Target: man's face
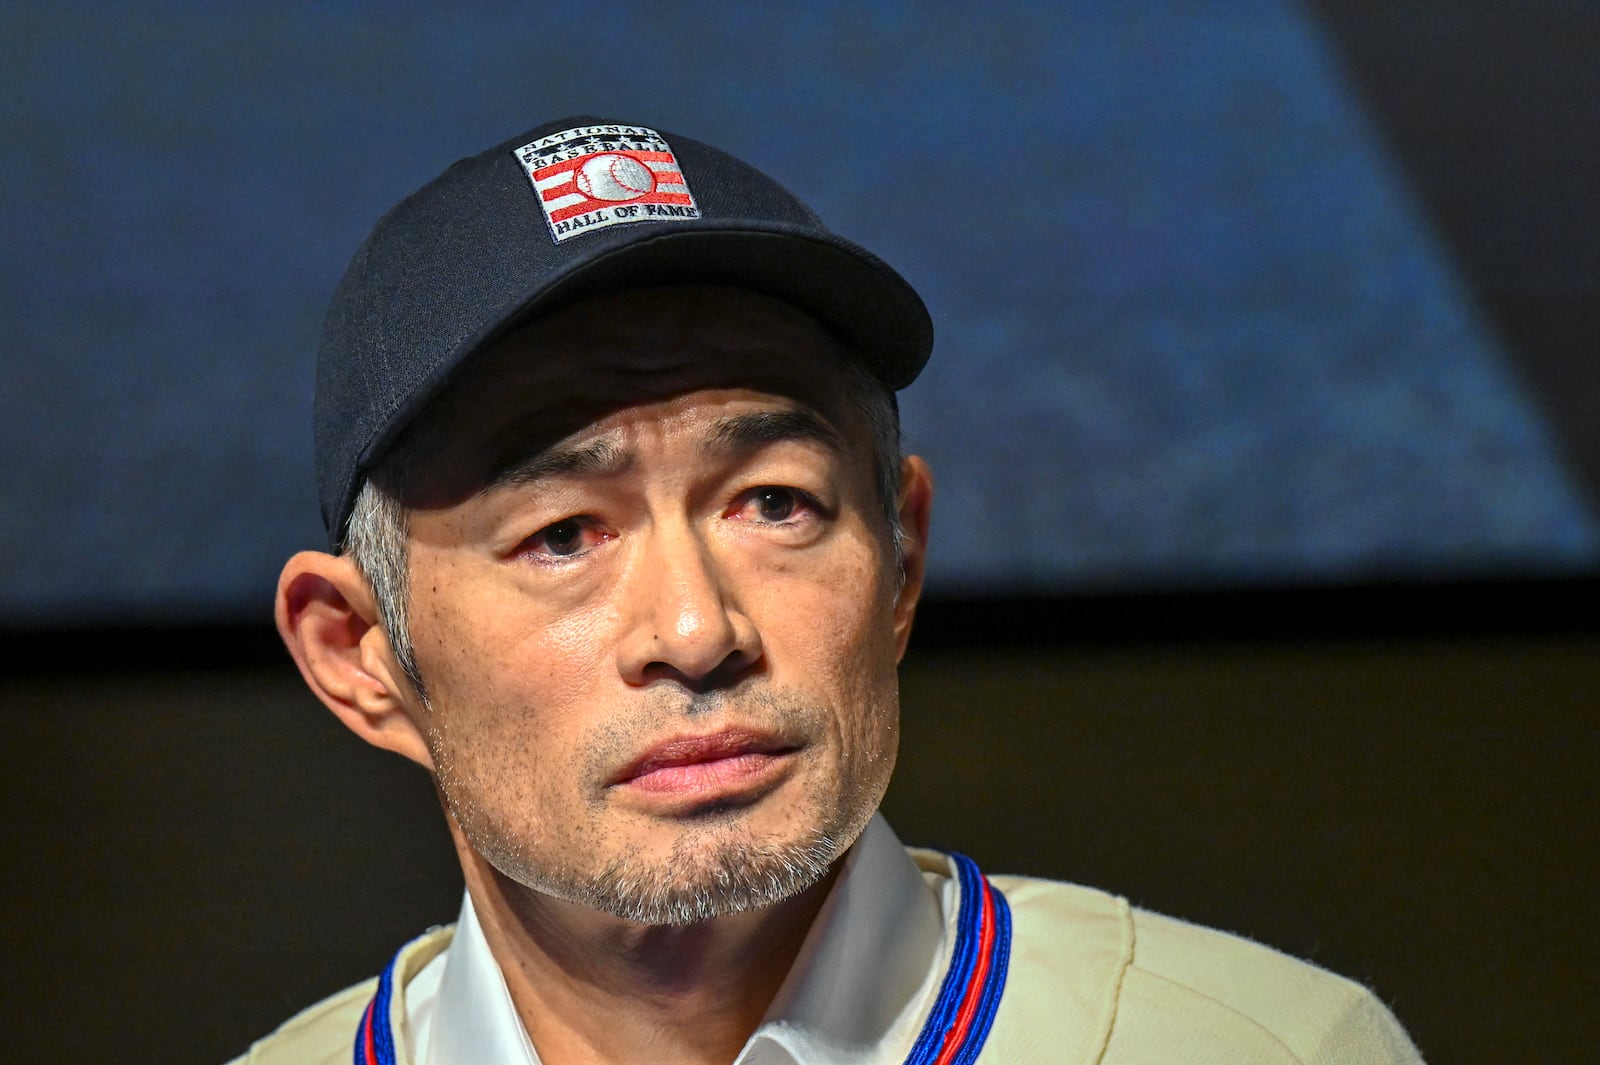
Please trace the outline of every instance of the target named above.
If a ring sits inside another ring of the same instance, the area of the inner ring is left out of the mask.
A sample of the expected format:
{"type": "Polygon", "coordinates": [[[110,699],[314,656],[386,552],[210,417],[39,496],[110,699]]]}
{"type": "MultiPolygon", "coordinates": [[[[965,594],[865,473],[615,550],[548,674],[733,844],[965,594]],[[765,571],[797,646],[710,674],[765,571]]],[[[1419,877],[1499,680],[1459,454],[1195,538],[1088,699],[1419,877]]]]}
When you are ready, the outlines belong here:
{"type": "Polygon", "coordinates": [[[891,539],[875,483],[868,425],[846,390],[837,345],[813,319],[783,304],[734,289],[648,289],[591,300],[520,331],[481,356],[442,401],[433,448],[414,472],[410,524],[411,631],[428,700],[411,700],[448,806],[471,847],[509,878],[540,891],[648,923],[679,923],[772,903],[813,883],[857,836],[883,797],[899,737],[896,668],[914,596],[901,601],[891,539]]]}

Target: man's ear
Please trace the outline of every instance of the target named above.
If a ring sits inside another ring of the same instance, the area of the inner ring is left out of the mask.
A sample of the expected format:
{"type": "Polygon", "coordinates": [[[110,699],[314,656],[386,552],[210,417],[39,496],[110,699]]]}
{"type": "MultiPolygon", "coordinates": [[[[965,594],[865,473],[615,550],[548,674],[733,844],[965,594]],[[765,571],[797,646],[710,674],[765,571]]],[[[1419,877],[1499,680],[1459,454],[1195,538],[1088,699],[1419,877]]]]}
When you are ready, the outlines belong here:
{"type": "Polygon", "coordinates": [[[300,552],[287,561],[278,584],[275,613],[278,630],[308,686],[350,730],[370,744],[400,754],[432,771],[434,765],[410,704],[417,698],[394,656],[379,619],[375,600],[367,581],[351,559],[318,552],[300,552]]]}
{"type": "Polygon", "coordinates": [[[898,661],[904,655],[910,635],[914,613],[923,587],[933,488],[931,473],[926,462],[920,456],[907,456],[902,463],[900,495],[897,504],[902,531],[902,586],[896,602],[894,619],[898,661]]]}

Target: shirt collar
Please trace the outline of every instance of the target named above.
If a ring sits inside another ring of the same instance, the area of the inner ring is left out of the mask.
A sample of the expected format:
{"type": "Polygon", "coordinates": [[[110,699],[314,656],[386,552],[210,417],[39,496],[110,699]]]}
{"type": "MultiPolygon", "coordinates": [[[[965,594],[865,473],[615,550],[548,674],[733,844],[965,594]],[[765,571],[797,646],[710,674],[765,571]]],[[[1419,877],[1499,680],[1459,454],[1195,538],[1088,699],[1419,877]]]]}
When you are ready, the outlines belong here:
{"type": "MultiPolygon", "coordinates": [[[[734,1065],[797,1065],[803,1061],[850,1065],[902,1061],[914,1041],[949,962],[948,918],[957,906],[954,880],[932,887],[880,815],[875,815],[849,854],[769,1011],[734,1065]]],[[[456,934],[447,953],[429,964],[408,989],[406,1009],[415,1059],[420,1065],[540,1065],[477,920],[470,898],[465,896],[456,934]]]]}
{"type": "Polygon", "coordinates": [[[824,1062],[851,1065],[904,1061],[947,966],[946,906],[954,907],[953,893],[934,890],[880,814],[874,817],[852,850],[807,937],[789,975],[736,1065],[787,1065],[804,1062],[824,1062]]]}
{"type": "Polygon", "coordinates": [[[420,1065],[540,1065],[539,1059],[520,1020],[499,967],[484,936],[469,895],[465,893],[455,935],[447,952],[424,969],[408,988],[407,1006],[408,1026],[414,1041],[414,1060],[420,1065]],[[430,974],[437,982],[437,994],[427,995],[430,974]],[[436,976],[429,972],[439,966],[436,976]]]}

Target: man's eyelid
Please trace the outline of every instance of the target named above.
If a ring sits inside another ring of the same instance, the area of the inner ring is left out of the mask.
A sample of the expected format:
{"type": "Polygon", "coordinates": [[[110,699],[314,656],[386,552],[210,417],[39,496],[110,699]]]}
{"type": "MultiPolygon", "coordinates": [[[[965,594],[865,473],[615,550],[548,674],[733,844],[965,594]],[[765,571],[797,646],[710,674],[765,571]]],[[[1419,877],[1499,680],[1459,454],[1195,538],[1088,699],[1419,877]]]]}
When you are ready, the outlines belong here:
{"type": "Polygon", "coordinates": [[[530,532],[526,531],[529,523],[517,523],[516,527],[508,530],[501,554],[508,557],[514,557],[532,554],[545,558],[558,560],[564,558],[575,557],[612,538],[592,515],[580,513],[574,513],[549,521],[544,521],[530,532]],[[576,523],[579,537],[590,541],[569,555],[562,555],[548,549],[550,544],[549,533],[568,522],[576,523]]]}
{"type": "Polygon", "coordinates": [[[733,463],[732,480],[743,481],[748,490],[761,487],[790,488],[820,498],[843,477],[844,460],[842,456],[829,447],[811,441],[786,439],[769,443],[754,449],[733,463]]]}
{"type": "Polygon", "coordinates": [[[542,476],[535,480],[521,483],[504,483],[487,488],[481,493],[496,516],[494,520],[505,538],[519,542],[566,520],[600,521],[599,515],[614,508],[618,497],[614,485],[604,480],[591,479],[580,474],[566,473],[542,476]]]}

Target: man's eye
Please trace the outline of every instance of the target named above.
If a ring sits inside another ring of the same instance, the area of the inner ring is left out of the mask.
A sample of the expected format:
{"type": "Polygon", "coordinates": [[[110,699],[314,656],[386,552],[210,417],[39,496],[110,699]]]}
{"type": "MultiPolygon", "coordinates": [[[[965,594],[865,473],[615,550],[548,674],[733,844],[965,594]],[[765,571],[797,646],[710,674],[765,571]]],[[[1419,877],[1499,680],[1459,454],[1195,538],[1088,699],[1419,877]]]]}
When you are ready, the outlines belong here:
{"type": "Polygon", "coordinates": [[[582,518],[569,518],[552,524],[539,531],[526,541],[527,548],[543,556],[563,558],[580,554],[607,538],[582,518]]]}
{"type": "Polygon", "coordinates": [[[780,486],[763,486],[750,491],[745,496],[739,512],[747,518],[770,524],[783,524],[797,520],[816,507],[815,501],[805,493],[796,489],[780,486]]]}

